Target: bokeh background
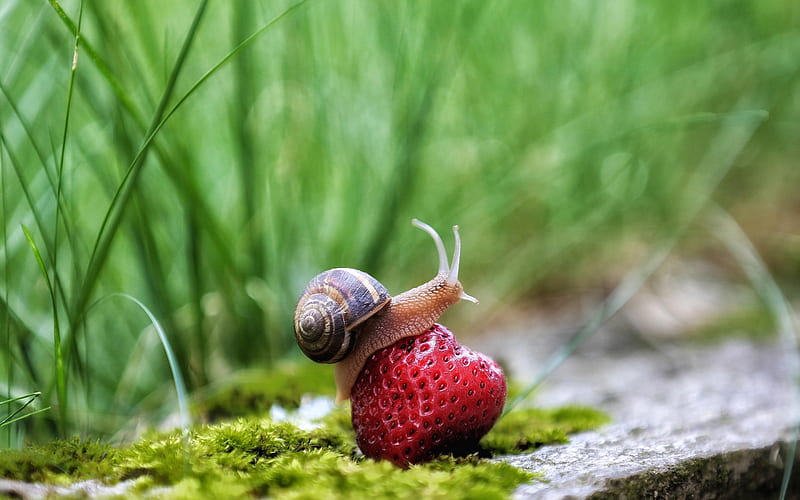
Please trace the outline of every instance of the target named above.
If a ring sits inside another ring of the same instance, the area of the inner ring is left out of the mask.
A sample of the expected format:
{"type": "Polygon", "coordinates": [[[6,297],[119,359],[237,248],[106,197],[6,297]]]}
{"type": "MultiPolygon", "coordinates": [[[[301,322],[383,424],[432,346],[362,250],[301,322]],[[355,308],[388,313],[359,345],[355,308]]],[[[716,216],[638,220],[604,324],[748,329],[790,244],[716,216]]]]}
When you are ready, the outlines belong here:
{"type": "Polygon", "coordinates": [[[708,229],[708,209],[727,211],[743,227],[785,293],[796,300],[800,291],[800,5],[794,1],[429,1],[167,2],[145,0],[134,2],[5,0],[0,7],[0,242],[0,388],[6,398],[42,391],[39,405],[52,408],[9,429],[8,443],[76,432],[111,438],[134,419],[153,424],[175,409],[175,390],[164,350],[147,315],[126,294],[139,300],[161,323],[191,393],[245,370],[267,368],[285,357],[299,357],[290,328],[294,305],[307,280],[325,268],[344,266],[367,270],[395,294],[431,278],[438,262],[429,237],[409,224],[414,216],[436,227],[452,249],[451,225],[459,224],[463,240],[462,283],[482,304],[454,307],[446,321],[463,331],[488,332],[508,314],[520,315],[553,295],[568,297],[588,289],[608,290],[669,242],[672,255],[709,261],[736,277],[740,274],[708,229]]]}

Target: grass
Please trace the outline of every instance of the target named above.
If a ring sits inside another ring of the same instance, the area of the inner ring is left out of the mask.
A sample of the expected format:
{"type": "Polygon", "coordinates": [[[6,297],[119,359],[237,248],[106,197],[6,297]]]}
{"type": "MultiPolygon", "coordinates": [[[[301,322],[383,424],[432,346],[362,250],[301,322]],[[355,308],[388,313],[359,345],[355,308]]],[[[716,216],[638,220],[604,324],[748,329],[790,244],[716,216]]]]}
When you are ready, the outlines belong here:
{"type": "MultiPolygon", "coordinates": [[[[509,308],[550,292],[629,283],[664,251],[710,253],[705,230],[694,222],[712,200],[740,221],[785,287],[798,279],[797,239],[774,240],[774,234],[796,234],[799,134],[800,8],[790,1],[746,3],[733,8],[723,2],[458,2],[273,2],[266,4],[211,2],[37,2],[10,0],[0,10],[0,156],[3,240],[0,304],[4,350],[0,354],[1,400],[41,390],[41,406],[53,409],[5,428],[7,445],[80,433],[110,440],[135,416],[154,423],[176,409],[170,365],[137,304],[102,298],[121,292],[137,299],[159,321],[189,393],[203,394],[242,371],[273,367],[296,355],[290,328],[295,300],[309,278],[329,266],[358,267],[378,277],[394,294],[428,279],[436,269],[431,244],[407,223],[415,216],[442,230],[457,222],[464,240],[462,281],[481,306],[454,308],[444,320],[459,331],[486,329],[509,308]]],[[[622,288],[610,298],[624,299],[631,290],[622,288]]]]}

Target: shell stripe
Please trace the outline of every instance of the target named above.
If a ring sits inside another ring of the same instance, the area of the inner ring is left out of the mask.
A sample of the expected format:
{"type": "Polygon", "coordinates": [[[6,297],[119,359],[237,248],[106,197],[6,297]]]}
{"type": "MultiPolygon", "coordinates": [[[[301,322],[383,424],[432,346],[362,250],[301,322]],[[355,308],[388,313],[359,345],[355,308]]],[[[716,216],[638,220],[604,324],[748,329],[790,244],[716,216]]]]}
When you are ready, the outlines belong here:
{"type": "Polygon", "coordinates": [[[370,294],[372,304],[380,301],[381,295],[374,285],[370,276],[362,272],[356,270],[344,268],[332,270],[333,272],[326,275],[321,285],[321,289],[330,297],[340,304],[341,309],[346,315],[351,312],[351,303],[354,299],[362,301],[364,297],[359,297],[352,292],[360,288],[351,286],[350,280],[355,280],[370,294]],[[346,280],[341,277],[336,279],[339,273],[348,275],[346,280]]]}
{"type": "Polygon", "coordinates": [[[347,290],[338,288],[335,284],[325,280],[320,288],[320,292],[328,296],[337,303],[343,313],[348,314],[350,310],[350,303],[349,305],[347,290]]]}
{"type": "Polygon", "coordinates": [[[372,279],[368,276],[362,273],[350,273],[357,278],[359,281],[370,294],[374,304],[380,300],[380,294],[373,284],[372,279]]]}

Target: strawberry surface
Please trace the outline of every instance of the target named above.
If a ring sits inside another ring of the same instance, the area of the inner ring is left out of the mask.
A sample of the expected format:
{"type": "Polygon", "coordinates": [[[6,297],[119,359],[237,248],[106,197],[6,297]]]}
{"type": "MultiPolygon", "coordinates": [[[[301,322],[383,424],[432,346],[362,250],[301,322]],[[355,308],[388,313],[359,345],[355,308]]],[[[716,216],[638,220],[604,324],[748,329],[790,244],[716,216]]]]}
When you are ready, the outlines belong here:
{"type": "Polygon", "coordinates": [[[463,454],[475,450],[478,442],[492,427],[502,412],[507,391],[504,375],[499,367],[493,360],[458,343],[452,333],[442,325],[437,324],[419,336],[406,338],[373,354],[367,361],[352,389],[351,398],[353,426],[359,448],[367,457],[389,460],[402,467],[426,461],[445,453],[463,454]]]}

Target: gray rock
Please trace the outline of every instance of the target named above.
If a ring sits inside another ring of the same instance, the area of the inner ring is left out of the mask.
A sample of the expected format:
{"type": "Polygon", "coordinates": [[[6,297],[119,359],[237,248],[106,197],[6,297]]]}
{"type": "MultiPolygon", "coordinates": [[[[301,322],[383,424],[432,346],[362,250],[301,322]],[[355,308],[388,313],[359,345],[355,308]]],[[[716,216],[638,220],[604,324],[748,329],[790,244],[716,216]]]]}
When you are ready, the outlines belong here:
{"type": "MultiPolygon", "coordinates": [[[[618,321],[599,332],[549,376],[527,403],[544,407],[572,404],[592,405],[612,415],[613,423],[597,431],[573,436],[569,444],[545,447],[529,454],[500,458],[518,467],[542,474],[544,481],[523,485],[513,494],[517,499],[610,498],[759,498],[767,492],[774,496],[780,489],[789,443],[796,439],[794,425],[797,421],[798,392],[789,373],[798,354],[774,342],[756,343],[745,339],[731,340],[712,346],[680,341],[654,342],[639,338],[618,321]]],[[[538,322],[535,334],[528,321],[508,329],[501,343],[496,339],[474,346],[501,361],[517,379],[532,380],[549,355],[564,339],[564,322],[554,322],[550,329],[547,322],[538,322]]]]}
{"type": "Polygon", "coordinates": [[[69,485],[47,485],[0,478],[0,494],[13,498],[19,498],[32,500],[59,497],[91,498],[120,496],[128,493],[136,480],[130,480],[111,485],[107,485],[98,480],[91,480],[83,481],[69,485]]]}

